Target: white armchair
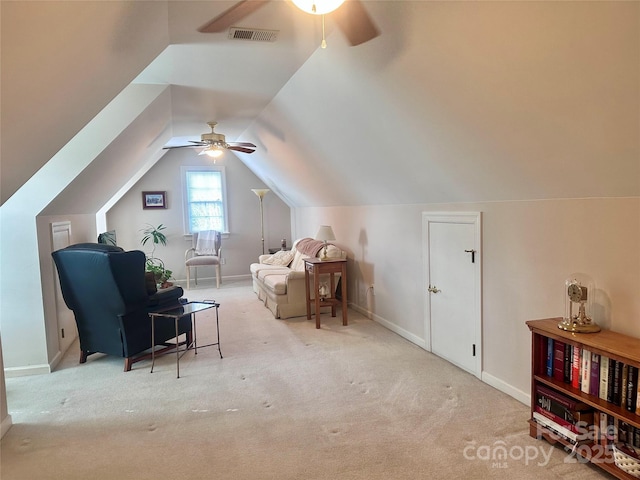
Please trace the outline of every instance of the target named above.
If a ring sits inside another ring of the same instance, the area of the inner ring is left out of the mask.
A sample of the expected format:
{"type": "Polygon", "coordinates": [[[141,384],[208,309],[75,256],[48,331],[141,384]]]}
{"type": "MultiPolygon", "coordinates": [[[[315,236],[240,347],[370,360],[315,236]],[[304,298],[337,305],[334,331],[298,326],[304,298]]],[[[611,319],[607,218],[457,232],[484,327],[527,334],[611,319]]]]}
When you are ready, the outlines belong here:
{"type": "Polygon", "coordinates": [[[190,272],[191,268],[195,268],[195,282],[197,286],[197,267],[208,266],[215,266],[217,289],[220,285],[221,275],[221,236],[220,232],[213,230],[208,231],[194,232],[192,236],[192,247],[185,251],[185,263],[187,279],[187,289],[190,289],[190,272]]]}

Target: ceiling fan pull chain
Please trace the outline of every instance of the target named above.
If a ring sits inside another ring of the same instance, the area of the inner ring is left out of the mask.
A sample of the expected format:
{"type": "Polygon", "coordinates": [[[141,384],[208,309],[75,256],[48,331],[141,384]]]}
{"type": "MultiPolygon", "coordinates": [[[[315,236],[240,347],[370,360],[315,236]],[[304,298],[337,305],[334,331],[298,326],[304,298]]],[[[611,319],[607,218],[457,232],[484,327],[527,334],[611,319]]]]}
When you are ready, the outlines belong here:
{"type": "Polygon", "coordinates": [[[325,49],[327,45],[326,43],[325,36],[325,16],[323,13],[322,18],[322,39],[321,48],[325,49]]]}

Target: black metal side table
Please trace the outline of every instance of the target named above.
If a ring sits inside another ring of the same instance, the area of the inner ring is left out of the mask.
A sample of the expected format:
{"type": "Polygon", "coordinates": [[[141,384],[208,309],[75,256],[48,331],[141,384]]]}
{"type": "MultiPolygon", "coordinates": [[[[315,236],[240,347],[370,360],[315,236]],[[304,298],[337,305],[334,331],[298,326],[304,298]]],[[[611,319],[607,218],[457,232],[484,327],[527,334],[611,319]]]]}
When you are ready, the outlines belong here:
{"type": "MultiPolygon", "coordinates": [[[[155,322],[157,318],[166,318],[173,319],[175,324],[176,338],[177,343],[178,334],[178,323],[180,318],[189,315],[191,319],[193,327],[193,346],[187,345],[185,349],[179,349],[176,345],[176,368],[177,378],[180,378],[179,371],[179,361],[182,353],[183,354],[192,348],[197,356],[198,347],[197,342],[196,313],[212,308],[216,308],[216,324],[217,342],[201,346],[200,348],[211,346],[217,346],[221,358],[223,358],[220,347],[219,322],[218,311],[220,304],[214,301],[205,300],[198,302],[199,301],[190,302],[177,306],[173,306],[167,309],[151,312],[149,314],[151,320],[152,342],[155,337],[155,322]]],[[[151,372],[153,373],[155,358],[155,349],[152,349],[151,355],[152,359],[151,372]]]]}

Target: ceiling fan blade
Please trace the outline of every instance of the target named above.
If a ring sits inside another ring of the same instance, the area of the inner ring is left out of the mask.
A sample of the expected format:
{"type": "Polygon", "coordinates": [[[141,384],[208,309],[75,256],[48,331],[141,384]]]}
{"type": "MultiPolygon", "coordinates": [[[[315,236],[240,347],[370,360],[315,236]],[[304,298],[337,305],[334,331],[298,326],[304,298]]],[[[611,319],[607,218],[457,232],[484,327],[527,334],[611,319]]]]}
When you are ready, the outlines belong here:
{"type": "Polygon", "coordinates": [[[242,0],[216,17],[206,24],[197,29],[202,33],[214,33],[226,31],[230,27],[252,13],[257,10],[270,0],[242,0]]]}
{"type": "Polygon", "coordinates": [[[180,145],[176,146],[166,146],[162,148],[164,149],[169,149],[188,148],[200,148],[205,145],[180,145]]]}
{"type": "Polygon", "coordinates": [[[247,147],[256,148],[256,145],[246,142],[229,142],[228,144],[232,146],[240,146],[247,147]]]}
{"type": "Polygon", "coordinates": [[[206,146],[207,144],[207,142],[197,141],[190,140],[188,141],[195,144],[195,146],[206,146]]]}
{"type": "Polygon", "coordinates": [[[380,35],[380,32],[363,5],[360,0],[348,0],[339,8],[330,14],[353,47],[366,42],[380,35]]]}
{"type": "Polygon", "coordinates": [[[255,150],[253,149],[243,147],[235,146],[229,146],[228,149],[229,150],[237,151],[249,154],[254,153],[255,150]]]}

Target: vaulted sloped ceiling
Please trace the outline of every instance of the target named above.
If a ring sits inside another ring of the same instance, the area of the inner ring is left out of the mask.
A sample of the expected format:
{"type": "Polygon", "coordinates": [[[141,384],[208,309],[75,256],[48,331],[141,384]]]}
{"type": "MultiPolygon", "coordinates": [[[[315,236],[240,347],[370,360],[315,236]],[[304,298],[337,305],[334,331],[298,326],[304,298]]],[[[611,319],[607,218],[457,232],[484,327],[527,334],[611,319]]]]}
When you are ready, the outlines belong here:
{"type": "MultiPolygon", "coordinates": [[[[640,4],[636,2],[443,2],[371,1],[364,4],[383,34],[362,46],[351,47],[328,19],[328,48],[319,49],[319,19],[299,12],[288,2],[274,0],[243,21],[243,26],[281,30],[276,43],[232,41],[222,34],[199,34],[195,30],[234,2],[94,2],[114,4],[105,28],[55,28],[35,9],[37,30],[21,8],[7,9],[3,0],[3,86],[2,201],[85,122],[127,82],[134,79],[131,56],[153,63],[134,81],[171,84],[170,128],[174,141],[199,138],[209,120],[216,120],[229,140],[251,141],[259,147],[255,154],[237,156],[291,206],[399,204],[640,195],[640,4]],[[64,70],[46,78],[33,48],[44,49],[45,66],[54,71],[52,57],[65,59],[64,70]],[[12,25],[7,39],[23,41],[16,53],[5,42],[6,12],[25,21],[20,27],[12,25]],[[27,80],[37,100],[5,90],[5,76],[13,87],[27,80]],[[76,45],[75,61],[47,46],[76,45]],[[80,46],[95,41],[97,55],[112,54],[118,58],[96,59],[80,46]],[[13,69],[9,77],[4,64],[7,52],[13,69]],[[4,103],[6,93],[12,94],[7,116],[4,103]],[[96,97],[78,77],[92,82],[96,97]]],[[[73,16],[73,4],[80,10],[75,20],[91,13],[82,2],[41,2],[67,5],[49,14],[73,16]]],[[[121,135],[122,141],[133,143],[153,138],[137,124],[137,136],[121,135]]],[[[111,175],[108,158],[100,158],[104,175],[111,175]]]]}
{"type": "Polygon", "coordinates": [[[1,173],[0,190],[2,205],[23,184],[64,146],[121,91],[135,78],[137,74],[165,48],[169,41],[167,29],[167,6],[162,2],[118,2],[4,1],[0,2],[1,40],[1,107],[2,141],[0,148],[1,173]]]}
{"type": "Polygon", "coordinates": [[[243,136],[257,140],[261,147],[256,155],[245,159],[275,191],[279,189],[291,204],[304,206],[382,204],[402,204],[638,195],[640,191],[640,67],[639,4],[578,2],[405,2],[397,3],[371,2],[368,6],[384,34],[357,49],[346,46],[337,32],[331,38],[328,50],[318,50],[291,79],[243,136]]]}

